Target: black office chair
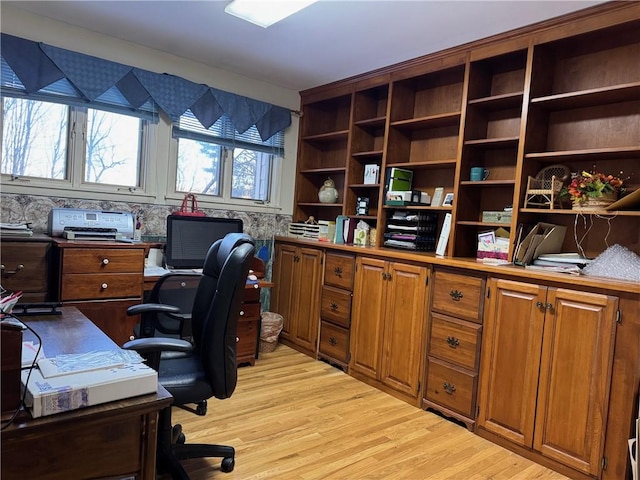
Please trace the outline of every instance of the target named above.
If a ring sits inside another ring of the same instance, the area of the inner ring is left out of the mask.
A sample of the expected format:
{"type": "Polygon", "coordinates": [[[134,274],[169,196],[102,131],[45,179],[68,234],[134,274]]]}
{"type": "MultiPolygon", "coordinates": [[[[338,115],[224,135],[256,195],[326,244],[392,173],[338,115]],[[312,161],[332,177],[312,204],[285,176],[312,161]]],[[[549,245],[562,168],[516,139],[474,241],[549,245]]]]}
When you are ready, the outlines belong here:
{"type": "MultiPolygon", "coordinates": [[[[157,370],[160,384],[166,388],[173,397],[173,406],[198,403],[213,397],[224,399],[232,396],[237,380],[236,346],[237,338],[237,322],[249,267],[255,252],[255,247],[250,235],[232,233],[215,242],[208,251],[192,307],[192,343],[184,340],[166,337],[139,338],[126,343],[123,348],[136,350],[146,358],[148,364],[157,370]],[[184,352],[184,356],[164,357],[162,352],[184,352]]],[[[157,465],[159,473],[169,473],[173,479],[189,479],[179,460],[206,457],[222,457],[221,471],[231,472],[235,465],[235,450],[232,446],[197,444],[185,444],[185,438],[180,426],[171,424],[171,407],[160,412],[158,439],[157,465]]],[[[130,307],[128,313],[135,314],[153,310],[179,314],[179,309],[173,306],[157,304],[143,304],[130,307]]]]}
{"type": "Polygon", "coordinates": [[[171,305],[179,308],[181,313],[175,313],[151,310],[142,313],[140,323],[134,327],[134,338],[160,336],[182,338],[186,340],[191,340],[191,313],[197,288],[201,275],[197,273],[173,272],[164,275],[157,280],[145,303],[171,305]]]}

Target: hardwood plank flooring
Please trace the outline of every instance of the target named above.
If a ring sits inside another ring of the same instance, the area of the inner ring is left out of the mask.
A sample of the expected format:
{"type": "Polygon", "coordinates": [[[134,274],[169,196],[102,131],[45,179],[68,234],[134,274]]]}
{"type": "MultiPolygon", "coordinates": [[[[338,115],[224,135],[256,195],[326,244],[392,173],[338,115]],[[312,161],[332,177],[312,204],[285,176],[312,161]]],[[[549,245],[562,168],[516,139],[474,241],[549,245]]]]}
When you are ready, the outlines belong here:
{"type": "Polygon", "coordinates": [[[273,353],[262,353],[255,366],[240,368],[237,388],[232,397],[223,401],[210,399],[207,416],[198,416],[180,409],[173,409],[174,423],[181,423],[188,443],[218,443],[232,445],[236,450],[236,467],[232,473],[220,472],[220,459],[194,459],[183,462],[192,480],[243,480],[266,479],[289,480],[353,480],[368,479],[437,480],[496,480],[511,479],[566,480],[564,476],[536,464],[473,434],[464,428],[429,412],[416,408],[359,381],[326,363],[314,360],[283,345],[279,345],[273,353]]]}

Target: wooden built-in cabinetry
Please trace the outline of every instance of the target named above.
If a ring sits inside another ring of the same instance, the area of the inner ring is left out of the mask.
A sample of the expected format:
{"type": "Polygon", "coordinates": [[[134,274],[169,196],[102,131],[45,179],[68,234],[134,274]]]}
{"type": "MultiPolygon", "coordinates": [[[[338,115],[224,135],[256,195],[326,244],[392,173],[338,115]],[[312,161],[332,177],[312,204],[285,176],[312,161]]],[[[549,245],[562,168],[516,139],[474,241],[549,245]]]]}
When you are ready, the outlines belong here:
{"type": "MultiPolygon", "coordinates": [[[[511,260],[521,224],[533,225],[540,221],[573,227],[575,214],[568,202],[561,208],[523,208],[528,179],[550,165],[563,164],[572,172],[595,170],[624,178],[628,192],[640,187],[640,66],[637,60],[640,55],[640,4],[620,2],[604,5],[485,40],[460,46],[339,82],[301,92],[303,114],[301,126],[294,213],[294,221],[304,221],[310,216],[331,222],[338,215],[356,216],[356,198],[369,198],[369,213],[359,218],[374,227],[383,227],[392,208],[384,205],[386,171],[393,166],[413,170],[413,188],[432,195],[437,186],[454,195],[452,207],[407,206],[411,209],[435,211],[441,228],[445,213],[452,212],[453,221],[446,254],[458,257],[475,257],[477,249],[477,234],[500,226],[508,230],[511,260]],[[328,176],[334,180],[340,196],[335,204],[321,204],[316,193],[328,176]],[[499,211],[512,207],[511,222],[499,223],[483,221],[483,211],[499,211]],[[363,184],[364,165],[380,165],[380,183],[363,184]],[[482,167],[490,172],[486,181],[471,181],[470,168],[482,167]]],[[[636,250],[640,247],[640,214],[637,206],[606,212],[611,218],[599,221],[604,228],[591,229],[581,245],[586,255],[594,257],[614,242],[636,250]]],[[[573,235],[566,236],[563,248],[570,251],[577,249],[573,235]]],[[[378,235],[376,246],[383,246],[382,235],[378,235]]],[[[580,239],[588,226],[577,233],[580,239]]],[[[589,222],[597,218],[588,213],[589,222]]]]}
{"type": "Polygon", "coordinates": [[[471,275],[466,271],[435,268],[432,276],[429,330],[423,407],[434,409],[465,423],[469,429],[473,429],[475,422],[477,383],[479,367],[485,280],[483,276],[471,275]]]}
{"type": "Polygon", "coordinates": [[[619,312],[617,297],[491,278],[488,289],[491,293],[486,317],[482,356],[478,422],[479,430],[492,433],[588,475],[599,475],[601,471],[607,419],[615,336],[619,312]]]}
{"type": "MultiPolygon", "coordinates": [[[[639,191],[640,180],[640,2],[610,2],[557,18],[301,92],[302,112],[293,220],[335,220],[338,215],[357,217],[378,230],[375,246],[366,248],[278,237],[276,248],[290,253],[276,257],[274,271],[280,274],[276,306],[295,317],[285,337],[318,330],[320,269],[308,267],[304,276],[291,260],[304,249],[313,252],[311,265],[328,250],[356,254],[356,268],[351,317],[349,374],[407,401],[457,419],[482,436],[577,479],[628,480],[630,476],[626,442],[634,433],[640,370],[640,288],[625,280],[571,276],[475,262],[479,234],[502,226],[508,234],[510,261],[523,226],[544,222],[568,227],[561,252],[578,252],[592,259],[616,243],[640,255],[640,201],[610,210],[574,210],[569,201],[551,208],[524,208],[528,179],[547,167],[560,164],[573,173],[596,171],[622,177],[628,194],[639,191]],[[433,195],[437,186],[454,195],[452,206],[402,205],[402,210],[434,213],[439,234],[447,213],[451,214],[451,230],[444,255],[384,247],[383,230],[398,208],[385,205],[385,176],[391,167],[413,170],[413,188],[433,195]],[[316,194],[328,176],[334,181],[340,196],[335,204],[320,204],[316,194]],[[483,212],[501,211],[511,206],[509,223],[489,222],[483,212]],[[364,166],[380,165],[380,182],[364,184],[364,166]],[[356,197],[369,197],[369,215],[356,216],[356,197]],[[486,180],[471,181],[470,168],[478,166],[489,171],[486,180]]],[[[313,355],[314,343],[304,346],[313,355]]]]}
{"type": "Polygon", "coordinates": [[[362,256],[356,258],[356,273],[352,316],[350,373],[354,376],[379,387],[418,406],[423,361],[422,354],[424,347],[424,331],[426,323],[426,299],[428,270],[426,266],[362,256]]]}
{"type": "Polygon", "coordinates": [[[271,300],[272,310],[283,316],[283,327],[280,337],[282,342],[312,356],[316,355],[320,308],[320,293],[323,253],[322,249],[283,244],[277,244],[275,250],[275,261],[273,271],[273,281],[275,286],[271,300]]]}
{"type": "Polygon", "coordinates": [[[324,262],[324,270],[321,303],[320,338],[318,349],[318,357],[337,365],[344,369],[348,369],[349,355],[349,336],[351,321],[351,307],[353,292],[355,265],[355,256],[334,252],[326,252],[324,262]]]}

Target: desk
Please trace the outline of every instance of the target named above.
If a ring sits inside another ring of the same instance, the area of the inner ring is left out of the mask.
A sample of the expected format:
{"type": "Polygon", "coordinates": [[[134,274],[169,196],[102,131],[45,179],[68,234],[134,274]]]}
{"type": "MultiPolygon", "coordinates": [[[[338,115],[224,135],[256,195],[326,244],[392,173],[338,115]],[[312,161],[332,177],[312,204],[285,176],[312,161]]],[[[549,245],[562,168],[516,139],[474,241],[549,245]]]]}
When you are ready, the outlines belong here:
{"type": "MultiPolygon", "coordinates": [[[[237,347],[237,362],[239,366],[245,364],[254,365],[259,352],[259,340],[261,325],[261,312],[260,293],[262,288],[269,288],[273,286],[271,282],[264,280],[265,272],[265,264],[261,259],[254,257],[250,266],[250,270],[258,277],[258,284],[246,284],[241,309],[238,320],[237,333],[238,340],[237,347]]],[[[144,283],[145,296],[148,296],[160,276],[144,276],[144,283]]]]}
{"type": "MultiPolygon", "coordinates": [[[[157,439],[156,430],[159,411],[171,404],[172,396],[160,385],[156,394],[145,395],[40,418],[34,420],[25,411],[8,427],[2,431],[1,453],[2,457],[1,474],[3,480],[43,479],[120,478],[155,479],[155,456],[157,439]]],[[[45,352],[50,357],[63,353],[82,353],[94,350],[108,350],[118,348],[106,335],[74,307],[63,307],[62,315],[23,317],[24,321],[41,336],[45,352]]],[[[23,340],[30,340],[31,332],[26,331],[23,340]]]]}

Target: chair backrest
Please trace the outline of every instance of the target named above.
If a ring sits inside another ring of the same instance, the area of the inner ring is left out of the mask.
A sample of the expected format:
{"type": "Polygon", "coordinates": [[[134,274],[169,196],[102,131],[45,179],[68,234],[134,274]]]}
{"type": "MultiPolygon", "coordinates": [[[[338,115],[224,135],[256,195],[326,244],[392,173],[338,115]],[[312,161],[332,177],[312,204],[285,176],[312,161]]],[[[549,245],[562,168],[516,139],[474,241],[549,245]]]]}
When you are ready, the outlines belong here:
{"type": "MultiPolygon", "coordinates": [[[[171,305],[179,307],[182,314],[190,314],[192,310],[198,285],[201,275],[197,273],[168,273],[161,277],[155,284],[146,302],[171,305]]],[[[184,336],[190,336],[191,327],[167,314],[160,312],[155,312],[150,315],[142,315],[139,335],[143,337],[155,336],[158,331],[163,335],[184,336]]]]}
{"type": "Polygon", "coordinates": [[[236,387],[237,377],[236,347],[237,343],[237,323],[250,265],[255,252],[254,240],[247,234],[232,233],[217,241],[211,246],[207,254],[196,293],[192,311],[192,329],[193,341],[200,355],[204,369],[215,397],[222,399],[230,397],[236,387]]]}

